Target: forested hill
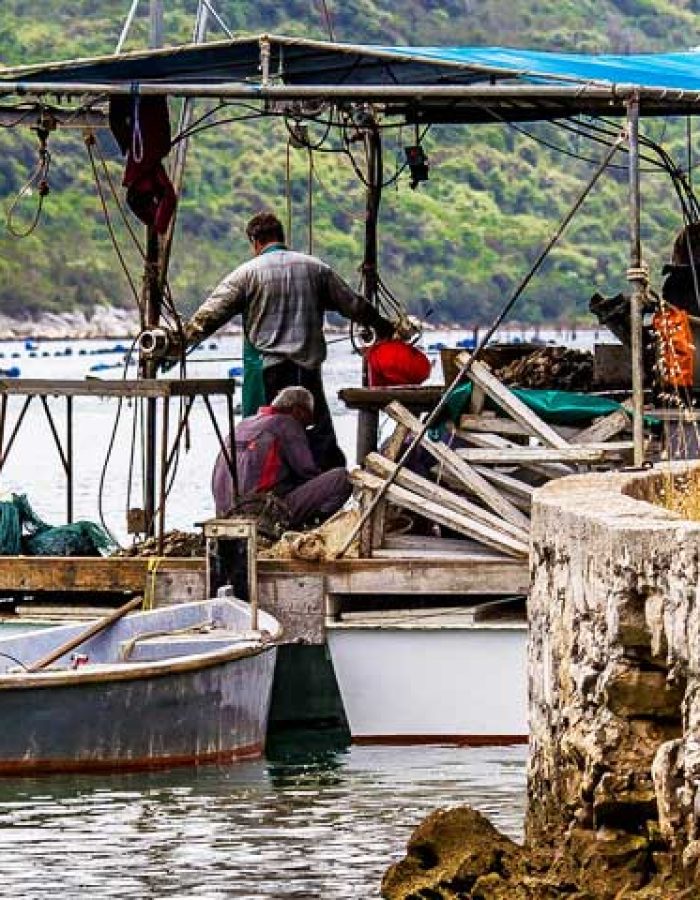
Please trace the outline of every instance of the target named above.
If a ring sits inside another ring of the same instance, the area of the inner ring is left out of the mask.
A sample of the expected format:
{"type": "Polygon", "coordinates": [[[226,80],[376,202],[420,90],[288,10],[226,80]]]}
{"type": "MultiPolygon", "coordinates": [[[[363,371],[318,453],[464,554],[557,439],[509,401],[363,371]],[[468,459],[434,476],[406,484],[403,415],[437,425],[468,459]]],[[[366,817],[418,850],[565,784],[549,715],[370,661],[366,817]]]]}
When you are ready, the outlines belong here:
{"type": "MultiPolygon", "coordinates": [[[[384,195],[381,214],[381,266],[385,283],[419,315],[432,307],[434,321],[483,322],[518,283],[591,174],[605,148],[556,125],[433,128],[425,142],[430,161],[430,180],[412,192],[405,174],[384,195]]],[[[391,44],[495,45],[584,52],[676,51],[700,45],[700,0],[404,0],[401,4],[370,0],[332,0],[315,0],[212,0],[222,19],[235,34],[266,31],[327,39],[329,24],[337,41],[391,44]]],[[[51,187],[38,228],[23,239],[11,235],[0,218],[0,313],[17,316],[106,305],[130,307],[134,302],[129,284],[118,266],[105,224],[83,135],[76,131],[52,137],[51,187]]],[[[192,140],[172,268],[173,297],[184,312],[192,309],[223,274],[249,254],[241,229],[246,219],[259,208],[275,208],[286,216],[287,133],[282,123],[244,121],[205,131],[192,140]]],[[[593,192],[544,268],[529,287],[514,315],[521,320],[568,320],[584,314],[592,292],[614,293],[623,288],[628,259],[627,179],[623,157],[593,192]]],[[[3,0],[0,9],[0,66],[112,52],[120,33],[131,0],[3,0]]],[[[313,230],[309,229],[308,154],[291,148],[292,243],[300,249],[312,248],[356,283],[362,250],[364,195],[345,156],[314,153],[313,230]]],[[[29,192],[16,201],[36,163],[36,138],[31,131],[0,129],[0,203],[12,212],[13,231],[29,230],[37,197],[29,192]]],[[[645,172],[643,218],[645,254],[657,275],[682,220],[667,177],[645,172]]],[[[700,158],[700,121],[689,132],[685,122],[644,122],[644,128],[686,168],[700,158]]],[[[197,2],[165,2],[166,42],[179,44],[190,39],[197,2]]],[[[405,133],[388,141],[385,154],[386,175],[396,171],[413,136],[405,133]]],[[[147,0],[143,0],[126,49],[146,46],[148,25],[147,0]]],[[[140,262],[114,209],[115,227],[138,285],[140,262]]],[[[112,140],[100,137],[115,185],[121,173],[112,140]]],[[[210,37],[223,37],[214,24],[210,37]]]]}

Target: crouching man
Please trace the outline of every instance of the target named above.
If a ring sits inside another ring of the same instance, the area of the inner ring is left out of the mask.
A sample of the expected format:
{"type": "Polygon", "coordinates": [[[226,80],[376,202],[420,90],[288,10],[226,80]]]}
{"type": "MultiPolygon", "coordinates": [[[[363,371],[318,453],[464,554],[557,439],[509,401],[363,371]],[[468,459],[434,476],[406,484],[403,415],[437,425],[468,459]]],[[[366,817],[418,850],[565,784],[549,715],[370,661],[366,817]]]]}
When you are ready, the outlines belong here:
{"type": "MultiPolygon", "coordinates": [[[[306,431],[313,421],[314,399],[310,391],[302,387],[292,386],[280,391],[269,406],[262,407],[257,415],[244,419],[235,430],[236,460],[240,497],[266,493],[282,498],[289,511],[291,529],[299,529],[324,521],[343,506],[352,490],[345,468],[337,468],[321,473],[313,459],[306,431]]],[[[218,457],[213,471],[212,484],[217,516],[226,516],[234,503],[232,479],[222,450],[218,457]]],[[[230,451],[230,435],[226,443],[230,451]]]]}

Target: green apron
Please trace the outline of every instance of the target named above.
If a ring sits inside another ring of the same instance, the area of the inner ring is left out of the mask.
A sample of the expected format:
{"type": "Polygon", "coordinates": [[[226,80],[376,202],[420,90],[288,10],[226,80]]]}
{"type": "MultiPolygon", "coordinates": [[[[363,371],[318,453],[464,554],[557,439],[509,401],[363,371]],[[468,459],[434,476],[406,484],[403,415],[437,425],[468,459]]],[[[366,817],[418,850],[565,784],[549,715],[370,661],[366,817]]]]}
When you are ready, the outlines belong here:
{"type": "Polygon", "coordinates": [[[260,407],[265,405],[265,393],[264,389],[262,356],[244,336],[243,343],[243,363],[242,414],[244,418],[255,415],[260,407]]]}

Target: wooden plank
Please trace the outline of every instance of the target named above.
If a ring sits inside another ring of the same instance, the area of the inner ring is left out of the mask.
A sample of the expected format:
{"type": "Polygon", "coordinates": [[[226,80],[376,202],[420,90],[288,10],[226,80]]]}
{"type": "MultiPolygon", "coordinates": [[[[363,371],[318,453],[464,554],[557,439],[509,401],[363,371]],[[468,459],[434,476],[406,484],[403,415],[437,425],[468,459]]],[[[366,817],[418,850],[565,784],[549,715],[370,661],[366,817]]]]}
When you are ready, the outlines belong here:
{"type": "Polygon", "coordinates": [[[468,558],[476,562],[493,561],[512,559],[469,538],[449,538],[407,534],[403,535],[387,535],[384,547],[376,551],[375,558],[388,559],[411,558],[433,560],[458,560],[463,561],[468,558]]]}
{"type": "Polygon", "coordinates": [[[369,561],[376,565],[372,569],[357,567],[327,575],[326,588],[329,593],[348,595],[413,595],[424,593],[435,595],[500,595],[512,593],[526,593],[529,589],[529,565],[527,559],[498,560],[479,563],[466,557],[462,563],[455,560],[388,560],[380,559],[369,561]]]}
{"type": "Polygon", "coordinates": [[[459,448],[456,452],[463,459],[473,464],[488,465],[525,465],[535,463],[554,463],[567,462],[581,464],[597,463],[631,450],[631,444],[625,442],[621,444],[579,446],[570,445],[566,448],[557,449],[549,447],[474,448],[459,448]]]}
{"type": "Polygon", "coordinates": [[[409,429],[401,423],[397,423],[393,433],[387,441],[382,449],[382,454],[387,460],[395,461],[399,456],[406,439],[409,433],[409,429]]]}
{"type": "Polygon", "coordinates": [[[574,439],[574,443],[579,444],[587,444],[605,442],[631,426],[631,418],[629,413],[623,408],[599,419],[587,428],[579,432],[574,439]]]}
{"type": "Polygon", "coordinates": [[[400,401],[404,406],[421,411],[427,411],[436,406],[444,392],[444,385],[429,385],[427,386],[411,386],[364,388],[359,387],[345,388],[338,391],[338,398],[350,409],[370,409],[381,410],[388,404],[395,400],[400,401]]]}
{"type": "MultiPolygon", "coordinates": [[[[446,508],[467,516],[488,527],[526,543],[529,539],[529,530],[515,526],[477,506],[468,500],[405,468],[398,471],[395,483],[424,497],[428,500],[439,503],[446,508]]],[[[397,470],[397,465],[377,454],[370,454],[364,463],[370,472],[386,479],[397,470]]]]}
{"type": "Polygon", "coordinates": [[[323,576],[327,604],[332,604],[334,594],[350,597],[355,594],[365,595],[412,595],[419,593],[456,596],[522,594],[529,590],[529,564],[527,559],[512,557],[478,562],[467,554],[462,558],[447,561],[443,559],[343,559],[321,562],[263,559],[258,561],[261,607],[267,609],[269,605],[266,600],[269,591],[277,591],[280,599],[285,597],[287,579],[294,577],[304,578],[323,576]]]}
{"type": "Polygon", "coordinates": [[[482,432],[500,435],[523,436],[530,437],[530,432],[516,421],[499,416],[480,414],[482,415],[464,414],[460,417],[459,424],[459,429],[465,431],[482,432]]]}
{"type": "MultiPolygon", "coordinates": [[[[541,419],[492,374],[484,364],[476,360],[471,366],[468,374],[473,383],[477,385],[512,418],[549,446],[560,449],[568,446],[567,441],[563,438],[550,426],[541,419]]],[[[468,359],[468,354],[460,355],[457,362],[468,359]]]]}
{"type": "Polygon", "coordinates": [[[477,415],[481,414],[484,408],[486,397],[486,395],[482,388],[478,385],[473,383],[470,399],[469,408],[471,413],[477,415]]]}
{"type": "Polygon", "coordinates": [[[500,488],[508,492],[525,500],[529,506],[536,488],[533,486],[513,476],[492,468],[482,467],[475,467],[477,471],[500,488]]]}
{"type": "MultiPolygon", "coordinates": [[[[527,528],[529,524],[527,518],[488,481],[463,460],[452,450],[444,444],[432,440],[426,435],[421,444],[439,462],[498,515],[517,526],[527,528]]],[[[396,421],[406,425],[415,434],[419,433],[422,427],[420,422],[407,410],[395,401],[386,408],[386,413],[396,421]]]]}
{"type": "MultiPolygon", "coordinates": [[[[387,498],[396,505],[409,510],[467,536],[513,556],[527,556],[529,548],[527,543],[513,538],[486,526],[462,514],[454,512],[411,491],[393,484],[386,491],[387,498]]],[[[357,469],[350,473],[351,482],[377,490],[382,486],[382,479],[357,469]]]]}
{"type": "Polygon", "coordinates": [[[81,380],[24,379],[0,379],[0,393],[22,395],[57,396],[130,397],[187,397],[201,395],[213,396],[218,395],[233,395],[235,391],[235,379],[143,379],[133,380],[89,378],[81,380]]]}
{"type": "MultiPolygon", "coordinates": [[[[532,502],[531,495],[529,498],[522,493],[515,493],[510,489],[510,485],[506,483],[501,483],[501,470],[486,466],[473,467],[479,470],[484,477],[498,487],[503,496],[519,509],[528,515],[531,508],[532,502]]],[[[430,470],[439,482],[446,485],[455,491],[462,493],[466,490],[464,484],[446,470],[435,467],[430,470]]],[[[503,476],[517,482],[523,484],[511,476],[503,476]]]]}
{"type": "MultiPolygon", "coordinates": [[[[141,593],[145,589],[148,567],[152,560],[144,557],[22,557],[1,556],[0,561],[0,592],[8,594],[48,592],[141,593]]],[[[163,560],[162,569],[203,571],[205,566],[204,558],[179,558],[169,557],[163,560]]]]}
{"type": "MultiPolygon", "coordinates": [[[[454,434],[472,446],[484,448],[503,448],[522,447],[524,444],[517,444],[497,434],[467,432],[457,429],[454,434]]],[[[527,468],[547,478],[555,478],[574,473],[574,469],[567,465],[556,463],[523,465],[522,468],[527,468]]]]}

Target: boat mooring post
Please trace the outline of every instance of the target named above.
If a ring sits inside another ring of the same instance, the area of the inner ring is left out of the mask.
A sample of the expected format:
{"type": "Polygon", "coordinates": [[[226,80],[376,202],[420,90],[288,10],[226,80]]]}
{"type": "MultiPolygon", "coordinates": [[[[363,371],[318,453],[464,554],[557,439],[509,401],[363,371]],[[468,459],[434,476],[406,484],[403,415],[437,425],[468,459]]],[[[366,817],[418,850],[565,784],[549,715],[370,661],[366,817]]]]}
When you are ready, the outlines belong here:
{"type": "Polygon", "coordinates": [[[642,258],[641,241],[641,215],[639,152],[639,94],[627,100],[630,213],[630,267],[626,276],[632,287],[630,306],[631,352],[633,404],[633,440],[634,466],[641,467],[644,462],[643,409],[644,405],[643,389],[644,383],[643,336],[642,328],[643,306],[648,286],[648,272],[642,258]]]}

